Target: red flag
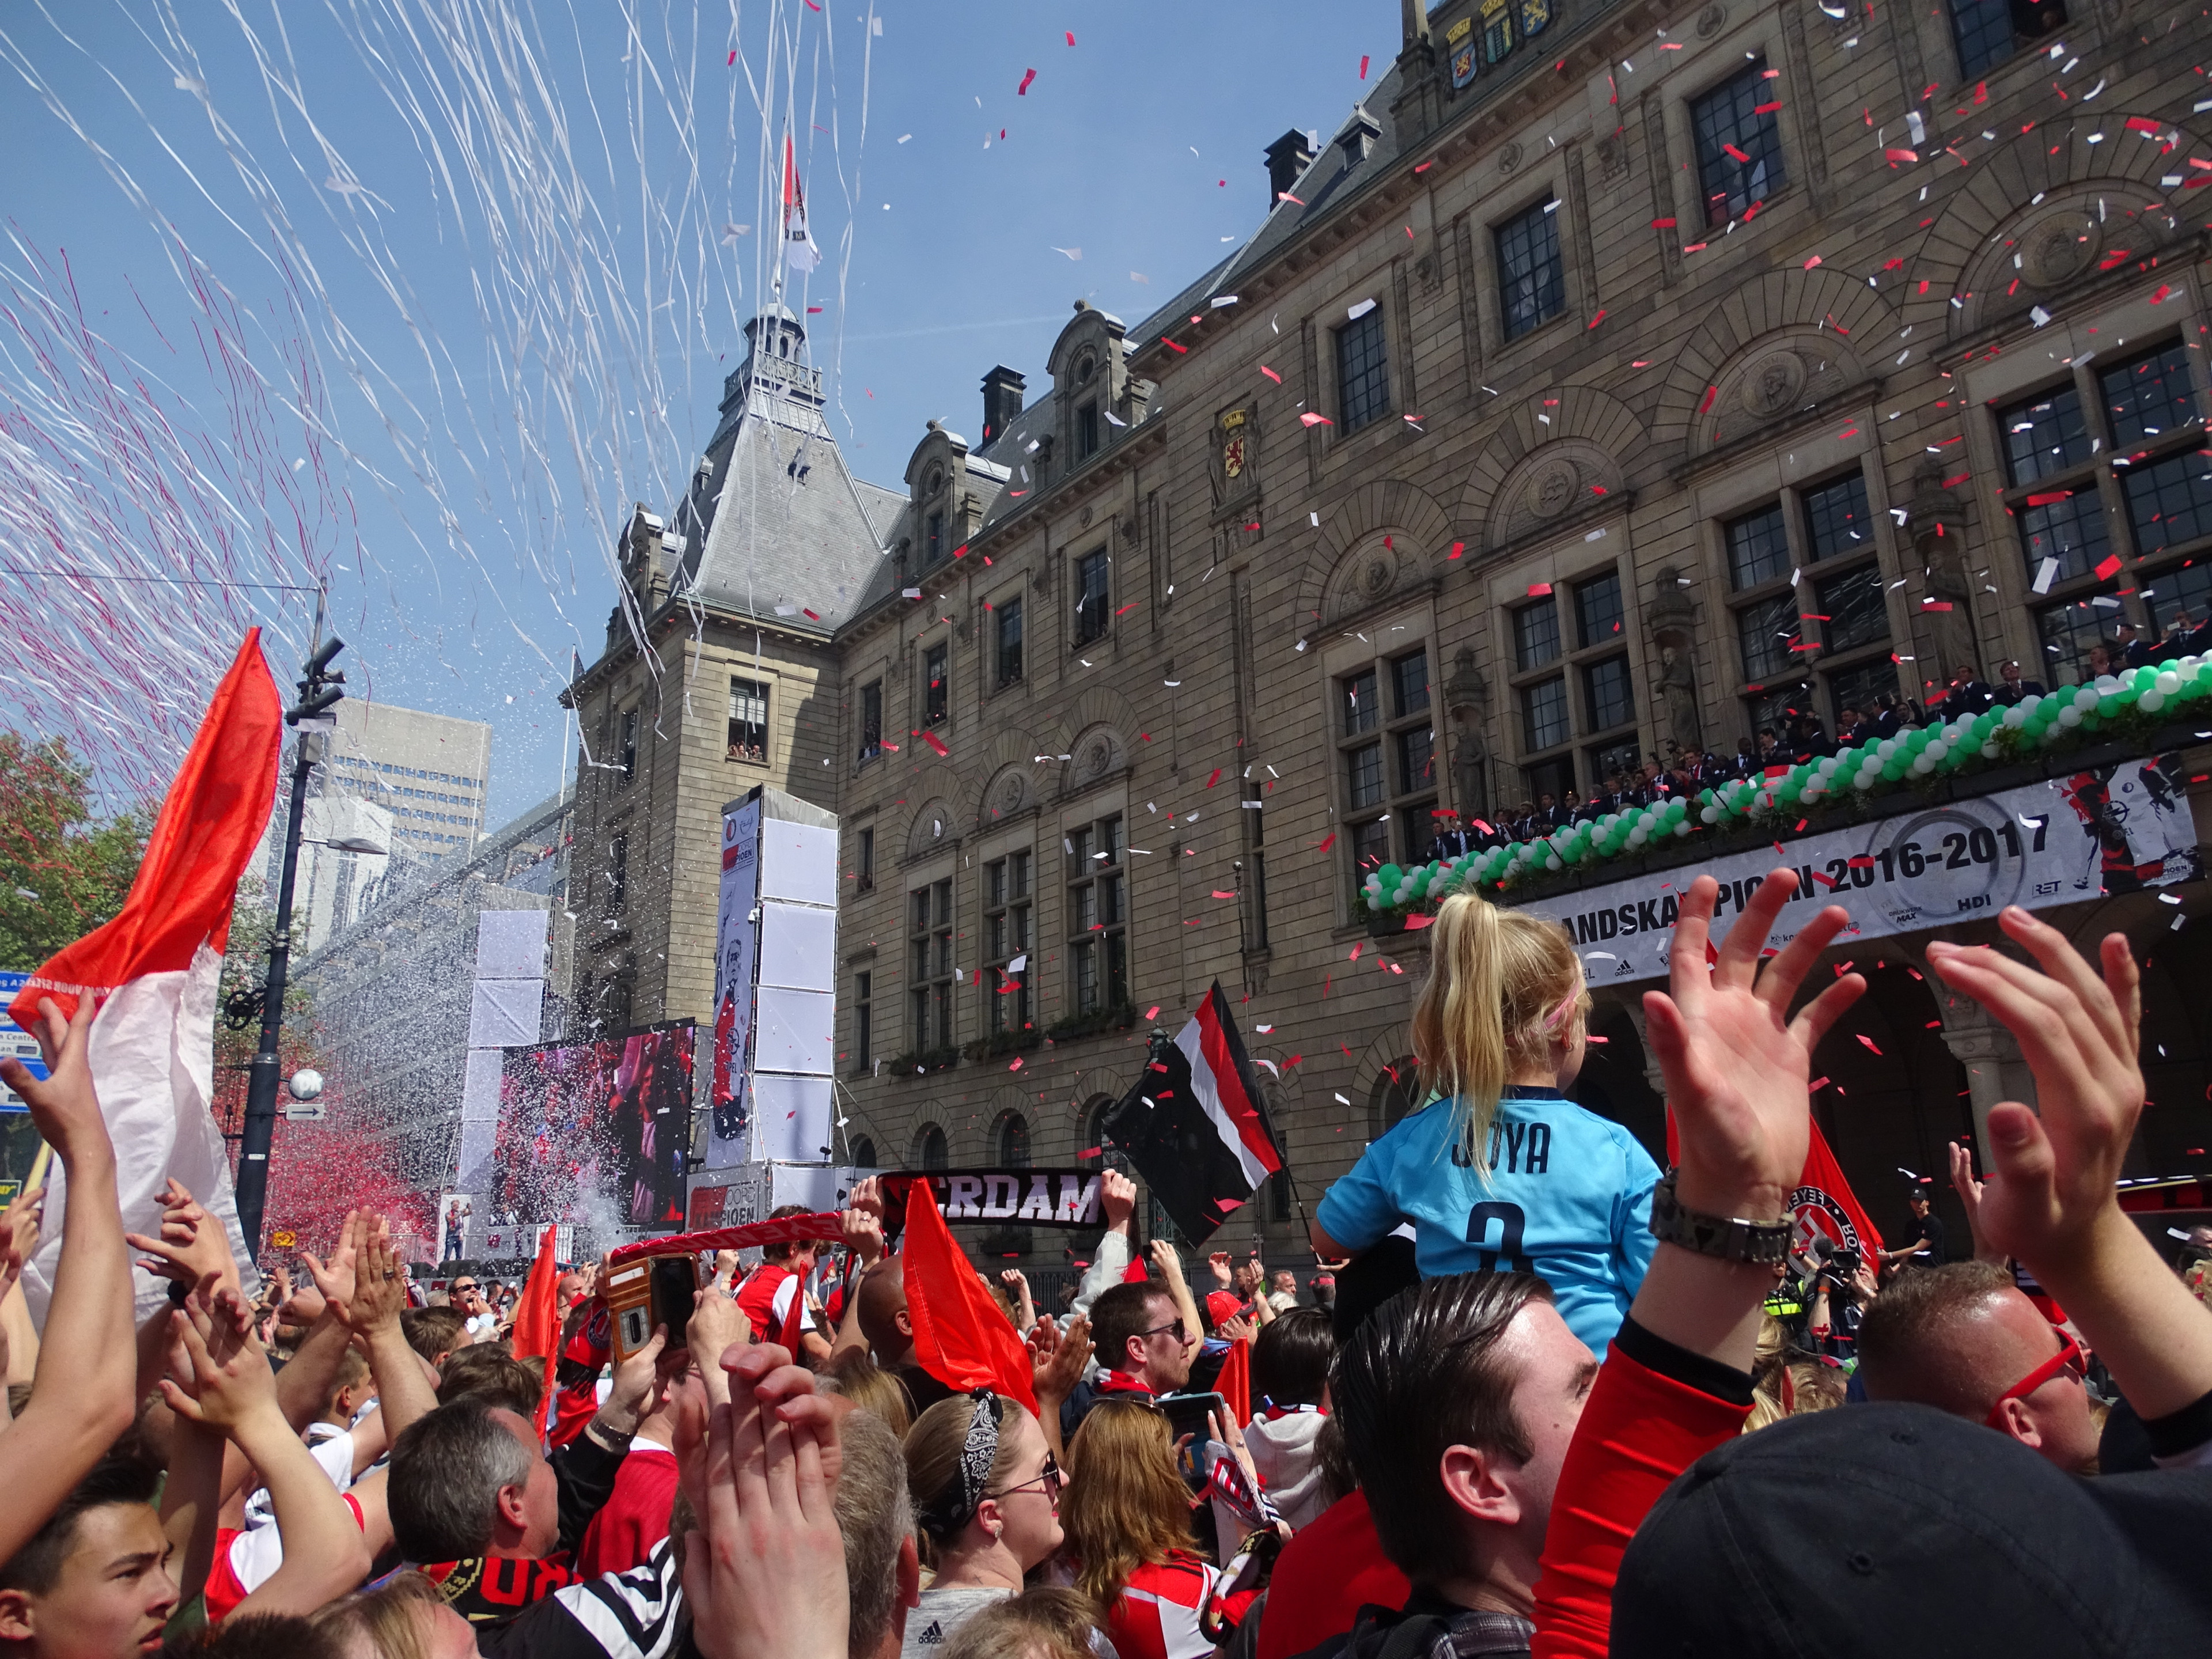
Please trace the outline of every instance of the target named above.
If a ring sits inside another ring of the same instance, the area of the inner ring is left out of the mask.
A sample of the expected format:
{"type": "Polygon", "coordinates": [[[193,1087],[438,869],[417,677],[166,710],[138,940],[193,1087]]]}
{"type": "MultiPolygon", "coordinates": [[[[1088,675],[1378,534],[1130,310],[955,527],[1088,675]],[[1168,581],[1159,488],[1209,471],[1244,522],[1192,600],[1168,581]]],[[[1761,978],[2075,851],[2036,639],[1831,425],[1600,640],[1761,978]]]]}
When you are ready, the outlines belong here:
{"type": "Polygon", "coordinates": [[[990,1296],[944,1222],[931,1182],[917,1181],[911,1187],[906,1209],[907,1231],[902,1248],[906,1288],[917,1361],[930,1376],[958,1390],[988,1387],[1036,1410],[1028,1352],[997,1303],[990,1296]]]}
{"type": "Polygon", "coordinates": [[[537,1256],[519,1304],[513,1334],[513,1352],[517,1358],[544,1357],[544,1397],[541,1407],[541,1425],[553,1401],[555,1373],[558,1354],[561,1319],[556,1305],[557,1271],[555,1251],[557,1227],[549,1222],[542,1236],[537,1256]]]}
{"type": "Polygon", "coordinates": [[[1251,1419],[1249,1359],[1251,1343],[1241,1339],[1231,1343],[1213,1388],[1220,1395],[1239,1429],[1251,1419]]]}
{"type": "MultiPolygon", "coordinates": [[[[1808,1158],[1790,1202],[1795,1231],[1791,1244],[1792,1255],[1808,1255],[1817,1235],[1828,1237],[1842,1249],[1856,1251],[1869,1268],[1878,1271],[1881,1238],[1856,1197],[1814,1120],[1808,1120],[1809,1139],[1808,1158]]],[[[1679,1135],[1672,1107],[1668,1106],[1665,1115],[1668,1166],[1680,1164],[1679,1135]]]]}
{"type": "MultiPolygon", "coordinates": [[[[90,1032],[90,1066],[117,1157],[118,1194],[125,1227],[158,1234],[166,1178],[174,1176],[222,1222],[235,1257],[252,1270],[235,1213],[227,1151],[211,1112],[213,1019],[235,886],[270,819],[283,727],[281,699],[262,657],[258,629],[250,630],[211,701],[190,752],[171,785],[126,902],[114,919],[55,954],[31,976],[8,1011],[19,1026],[31,1028],[42,996],[72,1015],[80,993],[106,995],[90,1032]]],[[[42,1322],[61,1249],[63,1228],[54,1224],[22,1278],[34,1318],[42,1322]]],[[[165,1305],[162,1281],[139,1275],[139,1318],[165,1305]]],[[[49,1217],[66,1207],[62,1170],[50,1176],[49,1217]]]]}
{"type": "Polygon", "coordinates": [[[807,1316],[805,1285],[802,1281],[794,1285],[790,1304],[775,1339],[776,1343],[796,1357],[803,1354],[803,1340],[807,1316]]]}
{"type": "Polygon", "coordinates": [[[1815,1235],[1825,1235],[1846,1249],[1855,1249],[1870,1270],[1878,1270],[1881,1238],[1849,1186],[1815,1120],[1809,1123],[1810,1142],[1807,1163],[1790,1204],[1796,1220],[1792,1252],[1809,1251],[1815,1235]]]}

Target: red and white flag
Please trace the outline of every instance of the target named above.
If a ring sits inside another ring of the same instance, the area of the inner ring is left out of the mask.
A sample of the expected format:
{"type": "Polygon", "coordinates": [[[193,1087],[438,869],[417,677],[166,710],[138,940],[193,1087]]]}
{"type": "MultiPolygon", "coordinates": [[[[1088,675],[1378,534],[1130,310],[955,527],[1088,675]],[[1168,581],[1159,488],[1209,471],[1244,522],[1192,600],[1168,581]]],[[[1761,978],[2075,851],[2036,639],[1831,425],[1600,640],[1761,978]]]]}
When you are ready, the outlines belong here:
{"type": "MultiPolygon", "coordinates": [[[[90,1032],[89,1068],[116,1153],[122,1218],[127,1230],[158,1236],[165,1182],[173,1176],[224,1225],[250,1292],[258,1281],[240,1232],[225,1144],[211,1112],[214,1018],[236,884],[270,816],[282,736],[282,701],[261,653],[258,629],[250,631],[212,701],[190,752],[169,789],[128,898],[117,917],[51,957],[12,1001],[10,1015],[27,1030],[42,996],[72,1015],[81,994],[105,997],[90,1032]]],[[[59,1164],[52,1170],[43,1240],[21,1279],[34,1319],[42,1325],[60,1255],[66,1194],[59,1164]]],[[[166,1282],[140,1271],[136,1279],[140,1320],[166,1301],[166,1282]]]]}
{"type": "Polygon", "coordinates": [[[1269,1118],[1261,1085],[1236,1028],[1233,1013],[1217,981],[1190,1020],[1172,1042],[1156,1036],[1143,1074],[1103,1122],[1104,1133],[1144,1177],[1152,1194],[1192,1243],[1202,1243],[1285,1163],[1269,1118]]]}
{"type": "Polygon", "coordinates": [[[804,194],[796,164],[794,143],[787,132],[784,161],[781,198],[786,262],[792,270],[803,273],[812,272],[820,264],[821,252],[812,240],[807,226],[804,194]]]}

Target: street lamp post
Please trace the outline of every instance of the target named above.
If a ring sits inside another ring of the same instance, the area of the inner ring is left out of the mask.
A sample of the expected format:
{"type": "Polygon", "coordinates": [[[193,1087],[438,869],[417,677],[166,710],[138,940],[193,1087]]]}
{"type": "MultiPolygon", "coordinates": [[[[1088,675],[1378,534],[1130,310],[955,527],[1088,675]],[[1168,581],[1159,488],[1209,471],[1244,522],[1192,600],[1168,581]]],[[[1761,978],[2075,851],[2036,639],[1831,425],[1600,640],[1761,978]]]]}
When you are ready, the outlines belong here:
{"type": "MultiPolygon", "coordinates": [[[[294,888],[309,781],[313,766],[327,757],[329,739],[325,731],[301,731],[296,745],[289,815],[273,932],[270,939],[257,1051],[250,1067],[236,1186],[239,1220],[249,1259],[258,1256],[280,1079],[278,1051],[288,975],[294,888]]],[[[323,714],[343,697],[343,675],[329,667],[344,645],[336,635],[315,646],[299,684],[300,701],[285,714],[291,726],[323,714]]]]}

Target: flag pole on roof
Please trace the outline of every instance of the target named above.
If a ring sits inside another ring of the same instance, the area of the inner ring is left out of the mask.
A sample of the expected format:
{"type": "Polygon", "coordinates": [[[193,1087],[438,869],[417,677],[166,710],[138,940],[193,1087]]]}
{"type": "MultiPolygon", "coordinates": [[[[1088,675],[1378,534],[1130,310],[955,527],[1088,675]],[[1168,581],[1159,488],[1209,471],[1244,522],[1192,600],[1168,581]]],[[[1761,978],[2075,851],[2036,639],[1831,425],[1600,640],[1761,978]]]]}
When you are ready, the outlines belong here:
{"type": "Polygon", "coordinates": [[[1244,1048],[1226,997],[1217,980],[1185,1027],[1172,1038],[1156,1030],[1142,1075],[1107,1116],[1103,1131],[1127,1157],[1176,1225],[1194,1245],[1204,1242],[1286,1163],[1270,1118],[1258,1074],[1244,1048]]]}

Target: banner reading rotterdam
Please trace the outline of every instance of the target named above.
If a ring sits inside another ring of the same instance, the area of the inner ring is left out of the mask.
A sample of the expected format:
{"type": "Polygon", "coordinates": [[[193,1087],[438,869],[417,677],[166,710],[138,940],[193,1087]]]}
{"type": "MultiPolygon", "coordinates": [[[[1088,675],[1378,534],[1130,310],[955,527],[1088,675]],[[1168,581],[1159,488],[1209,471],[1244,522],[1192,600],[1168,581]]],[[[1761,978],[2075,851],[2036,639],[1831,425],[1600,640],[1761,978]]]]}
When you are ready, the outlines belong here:
{"type": "Polygon", "coordinates": [[[927,1179],[935,1192],[942,1215],[947,1222],[988,1222],[1079,1229],[1099,1227],[1103,1218],[1100,1203],[1101,1174],[1097,1169],[1030,1168],[884,1173],[881,1177],[886,1237],[896,1237],[903,1227],[907,1194],[915,1182],[927,1179]]]}
{"type": "Polygon", "coordinates": [[[1567,927],[1593,982],[1663,977],[1680,896],[1698,874],[1711,873],[1721,884],[1711,935],[1718,944],[1765,875],[1783,863],[1796,868],[1802,885],[1777,922],[1769,943],[1778,949],[1794,937],[1796,921],[1832,902],[1843,905],[1853,919],[1844,937],[1879,938],[1993,915],[2008,903],[2036,908],[2191,879],[2203,873],[2196,829],[2174,756],[2071,775],[2036,785],[1901,815],[1785,844],[1779,857],[1772,846],[1529,902],[1522,908],[1567,927]]]}

